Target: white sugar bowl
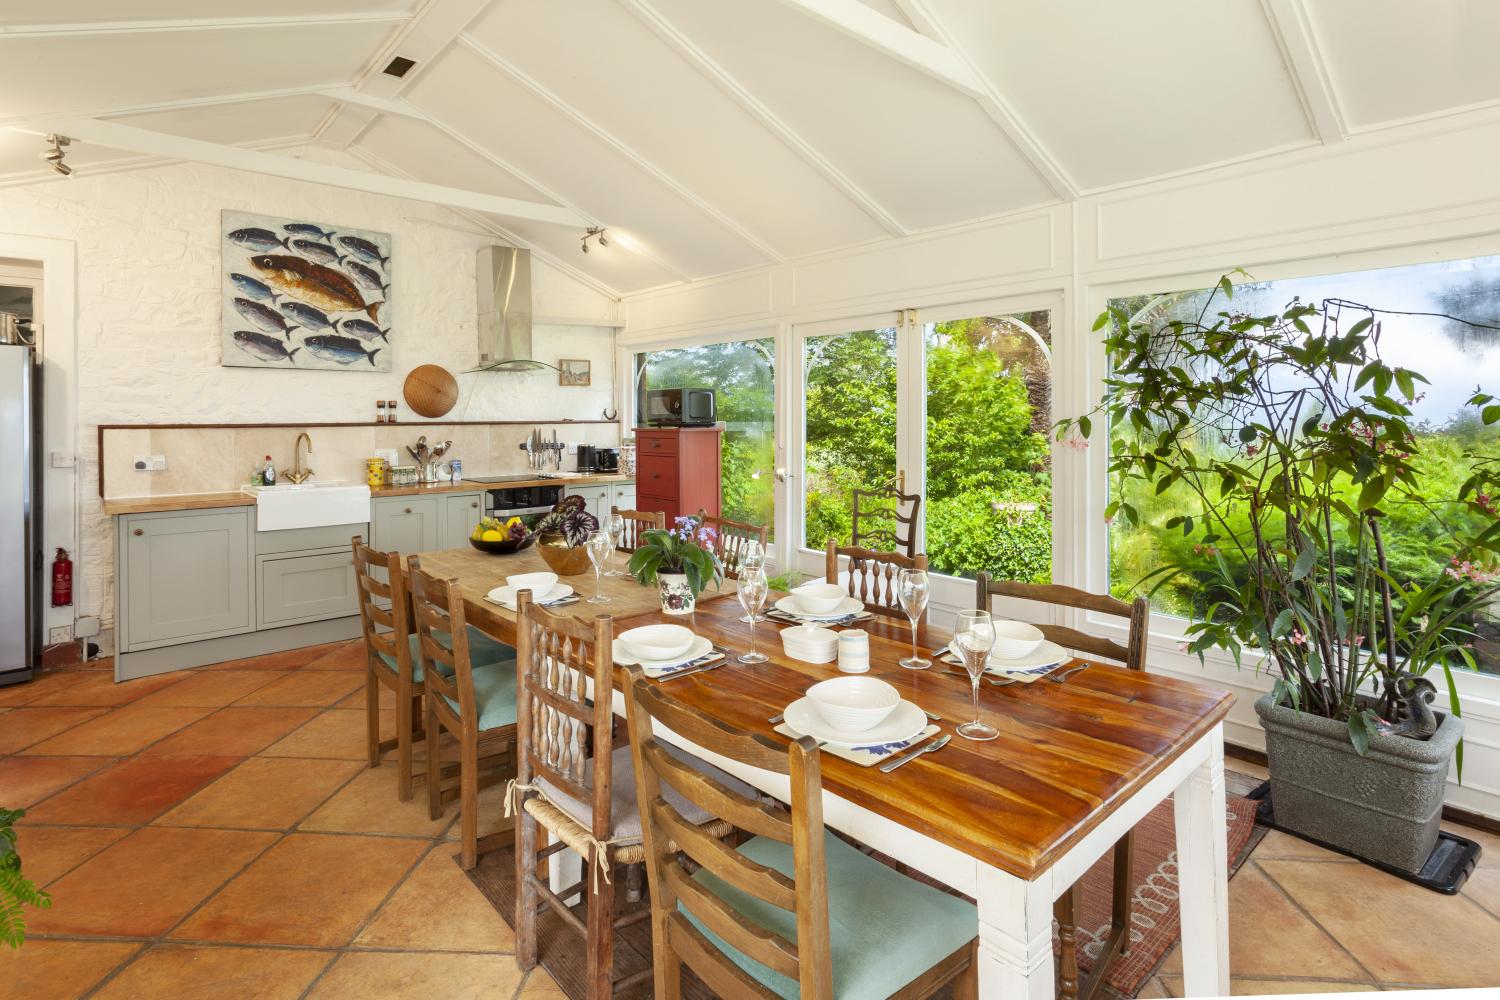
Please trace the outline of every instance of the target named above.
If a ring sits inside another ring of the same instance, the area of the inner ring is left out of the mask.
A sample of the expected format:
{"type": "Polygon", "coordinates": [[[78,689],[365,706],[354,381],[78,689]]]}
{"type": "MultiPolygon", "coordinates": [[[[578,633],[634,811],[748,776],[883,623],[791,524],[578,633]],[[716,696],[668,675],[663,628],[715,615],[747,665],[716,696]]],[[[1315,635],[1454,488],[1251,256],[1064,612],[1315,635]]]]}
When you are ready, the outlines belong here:
{"type": "Polygon", "coordinates": [[[833,661],[837,655],[839,634],[828,628],[810,624],[789,627],[781,630],[780,637],[787,655],[800,661],[812,663],[825,663],[833,661]]]}
{"type": "Polygon", "coordinates": [[[838,633],[838,669],[846,673],[866,673],[870,668],[870,646],[868,633],[858,629],[850,629],[838,633]]]}

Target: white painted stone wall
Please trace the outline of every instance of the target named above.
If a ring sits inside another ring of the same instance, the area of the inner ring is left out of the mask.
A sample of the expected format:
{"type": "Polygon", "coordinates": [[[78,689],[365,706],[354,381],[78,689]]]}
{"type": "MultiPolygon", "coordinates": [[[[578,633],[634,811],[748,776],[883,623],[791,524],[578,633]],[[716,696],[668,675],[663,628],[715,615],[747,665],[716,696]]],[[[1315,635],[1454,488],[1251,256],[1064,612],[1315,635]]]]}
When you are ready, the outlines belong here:
{"type": "MultiPolygon", "coordinates": [[[[400,399],[404,377],[415,366],[434,362],[458,373],[476,363],[475,250],[500,241],[457,213],[437,206],[195,164],[175,164],[127,172],[103,173],[0,189],[0,232],[68,239],[77,245],[79,466],[75,478],[79,548],[75,555],[76,612],[113,620],[113,539],[97,498],[96,426],[101,423],[164,422],[344,421],[373,419],[375,399],[400,399]],[[270,370],[220,367],[219,216],[224,208],[385,231],[393,235],[394,304],[391,373],[270,370]]],[[[558,387],[556,372],[461,376],[461,396],[450,419],[482,420],[596,418],[613,399],[613,318],[617,303],[542,260],[534,260],[534,313],[600,322],[600,326],[537,327],[535,349],[538,359],[590,358],[595,384],[588,389],[558,387]]],[[[344,154],[309,147],[286,154],[361,168],[344,154]]],[[[417,419],[402,406],[403,423],[417,419]]]]}

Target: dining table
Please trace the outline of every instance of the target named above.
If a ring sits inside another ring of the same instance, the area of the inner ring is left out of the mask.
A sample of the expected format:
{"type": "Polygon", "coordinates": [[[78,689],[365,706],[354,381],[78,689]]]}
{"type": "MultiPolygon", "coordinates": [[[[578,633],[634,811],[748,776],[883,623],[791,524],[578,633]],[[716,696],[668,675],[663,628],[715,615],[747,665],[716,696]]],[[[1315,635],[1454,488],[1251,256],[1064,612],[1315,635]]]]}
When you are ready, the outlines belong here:
{"type": "MultiPolygon", "coordinates": [[[[977,902],[981,997],[1051,1000],[1054,995],[1053,903],[1152,810],[1170,798],[1174,815],[1185,996],[1228,996],[1227,833],[1222,732],[1233,695],[1202,684],[1090,660],[1087,667],[1058,684],[1046,681],[980,687],[980,717],[1000,732],[997,739],[979,743],[955,735],[946,745],[888,773],[824,752],[821,761],[825,824],[977,902]]],[[[769,659],[756,665],[737,662],[752,638],[731,581],[701,595],[691,616],[664,615],[656,592],[627,577],[605,577],[600,586],[610,602],[571,604],[565,609],[582,617],[611,616],[615,631],[653,623],[683,624],[728,652],[721,666],[657,681],[684,705],[722,723],[785,741],[771,722],[814,683],[840,674],[835,663],[812,664],[786,655],[774,620],[755,624],[756,645],[769,659]]],[[[918,626],[916,640],[934,662],[930,670],[909,670],[897,663],[911,652],[911,625],[877,615],[856,624],[870,636],[870,674],[892,684],[948,734],[973,716],[970,679],[954,675],[931,651],[946,645],[948,634],[927,620],[918,626]]],[[[532,550],[500,558],[470,549],[422,553],[423,570],[458,583],[470,624],[506,643],[515,643],[516,613],[485,599],[509,575],[548,570],[532,550]]],[[[712,753],[659,726],[658,734],[783,802],[789,801],[789,779],[712,753]]],[[[566,578],[585,598],[596,591],[587,576],[566,578]]],[[[615,710],[623,716],[622,668],[616,672],[615,710]]]]}

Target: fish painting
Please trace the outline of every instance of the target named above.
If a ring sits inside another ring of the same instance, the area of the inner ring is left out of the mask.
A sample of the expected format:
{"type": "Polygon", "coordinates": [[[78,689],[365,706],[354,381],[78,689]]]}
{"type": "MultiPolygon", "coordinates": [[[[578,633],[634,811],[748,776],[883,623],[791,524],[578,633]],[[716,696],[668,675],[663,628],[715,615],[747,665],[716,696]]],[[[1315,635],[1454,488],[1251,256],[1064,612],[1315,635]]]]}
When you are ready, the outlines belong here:
{"type": "Polygon", "coordinates": [[[292,239],[289,248],[303,256],[325,264],[336,265],[344,260],[344,256],[339,254],[335,248],[327,244],[308,239],[292,239]]]}
{"type": "Polygon", "coordinates": [[[361,360],[368,360],[371,365],[375,366],[375,356],[382,351],[381,347],[367,352],[360,340],[334,335],[316,335],[304,338],[303,345],[317,357],[343,365],[348,365],[361,360]]]}
{"type": "Polygon", "coordinates": [[[286,343],[279,339],[260,333],[249,331],[237,331],[232,334],[234,342],[244,351],[267,362],[287,361],[296,364],[293,356],[302,348],[298,347],[288,348],[286,343]]]}
{"type": "Polygon", "coordinates": [[[253,325],[267,333],[282,333],[290,340],[290,330],[283,316],[275,310],[263,304],[242,298],[234,298],[233,303],[236,311],[253,325]]]}
{"type": "Polygon", "coordinates": [[[355,260],[346,259],[343,264],[344,268],[353,276],[358,283],[368,290],[380,293],[383,297],[389,289],[389,284],[382,280],[382,276],[373,269],[355,260]]]}
{"type": "Polygon", "coordinates": [[[267,285],[247,275],[232,272],[229,276],[236,288],[246,296],[254,300],[264,302],[272,302],[279,295],[267,285]]]}
{"type": "Polygon", "coordinates": [[[393,237],[387,232],[330,224],[308,216],[277,216],[225,210],[220,214],[220,363],[226,367],[286,369],[345,373],[394,371],[395,316],[391,311],[393,287],[393,237]]]}
{"type": "Polygon", "coordinates": [[[377,263],[383,267],[388,262],[389,258],[381,255],[380,248],[373,243],[360,237],[352,236],[340,236],[337,242],[348,249],[360,258],[372,263],[377,263]]]}
{"type": "Polygon", "coordinates": [[[389,342],[389,329],[383,330],[367,320],[359,319],[343,319],[336,324],[340,333],[351,334],[365,341],[372,341],[378,337],[389,342]]]}
{"type": "MultiPolygon", "coordinates": [[[[334,329],[336,325],[323,312],[302,302],[290,301],[281,306],[282,314],[293,321],[295,325],[309,330],[334,329]]],[[[360,322],[369,325],[367,321],[345,321],[348,322],[360,322]]]]}
{"type": "Polygon", "coordinates": [[[287,247],[287,241],[280,238],[273,232],[263,228],[249,227],[235,230],[227,234],[227,239],[241,246],[251,250],[262,252],[287,247]]]}
{"type": "Polygon", "coordinates": [[[332,229],[325,230],[316,225],[304,223],[291,223],[282,225],[282,230],[297,236],[308,237],[326,242],[332,239],[337,231],[332,229]]]}
{"type": "Polygon", "coordinates": [[[366,303],[358,288],[348,276],[339,271],[297,256],[266,254],[251,256],[250,264],[267,283],[297,300],[314,305],[325,312],[366,312],[373,321],[379,321],[378,311],[383,302],[366,303]]]}

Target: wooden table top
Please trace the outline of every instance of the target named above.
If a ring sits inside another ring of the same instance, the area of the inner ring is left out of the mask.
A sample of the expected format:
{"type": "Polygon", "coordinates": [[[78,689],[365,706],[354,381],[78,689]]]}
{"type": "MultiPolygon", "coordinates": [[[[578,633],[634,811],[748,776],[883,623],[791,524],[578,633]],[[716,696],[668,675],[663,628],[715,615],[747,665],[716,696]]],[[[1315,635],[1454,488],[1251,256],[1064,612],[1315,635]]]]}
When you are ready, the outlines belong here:
{"type": "MultiPolygon", "coordinates": [[[[981,688],[981,717],[1000,731],[1000,738],[979,744],[955,735],[949,745],[888,774],[828,755],[821,760],[824,786],[832,792],[1008,873],[1030,880],[1044,870],[1226,715],[1234,696],[1196,683],[1095,663],[1060,685],[1046,681],[981,688]]],[[[840,675],[834,664],[810,664],[785,656],[777,634],[782,626],[770,621],[756,625],[757,648],[771,657],[765,664],[741,665],[733,659],[748,648],[749,629],[738,602],[704,594],[691,620],[661,614],[656,593],[627,578],[607,578],[604,588],[616,599],[610,604],[569,606],[585,619],[602,612],[621,620],[615,630],[661,621],[687,625],[731,651],[730,662],[716,669],[664,682],[673,696],[710,717],[779,740],[768,721],[817,681],[840,675]]],[[[896,662],[910,653],[910,628],[877,618],[862,625],[871,635],[871,673],[896,686],[904,698],[942,717],[941,728],[947,734],[972,715],[969,680],[949,673],[940,661],[927,671],[907,671],[896,662]]],[[[515,641],[515,615],[482,599],[506,575],[545,569],[533,551],[497,558],[468,549],[421,554],[426,571],[459,580],[473,624],[505,641],[515,641]]],[[[945,632],[925,625],[918,636],[925,654],[948,639],[945,632]]],[[[574,576],[567,580],[586,595],[592,593],[592,579],[574,576]]]]}

